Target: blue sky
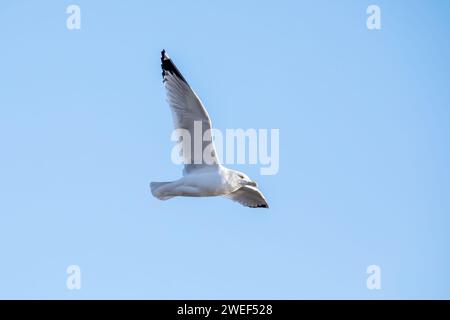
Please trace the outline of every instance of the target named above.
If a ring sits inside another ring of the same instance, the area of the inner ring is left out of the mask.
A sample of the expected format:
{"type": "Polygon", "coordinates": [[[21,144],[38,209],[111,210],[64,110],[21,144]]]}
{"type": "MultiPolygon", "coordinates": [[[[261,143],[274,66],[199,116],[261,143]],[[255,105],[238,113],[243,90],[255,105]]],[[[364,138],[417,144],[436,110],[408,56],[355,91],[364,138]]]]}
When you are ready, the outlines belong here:
{"type": "Polygon", "coordinates": [[[93,298],[196,298],[340,299],[450,298],[450,167],[450,41],[450,3],[442,1],[99,1],[6,1],[0,3],[0,149],[0,298],[88,299],[93,298]],[[221,198],[178,198],[163,202],[151,197],[148,182],[178,179],[182,169],[170,161],[172,122],[161,80],[160,51],[165,48],[206,105],[216,128],[280,128],[280,170],[276,176],[259,176],[259,165],[232,165],[257,180],[272,207],[267,210],[253,210],[221,198]],[[382,30],[370,31],[366,28],[366,7],[374,3],[381,7],[382,30]],[[66,267],[75,264],[81,267],[82,290],[66,289],[66,267]],[[366,289],[366,268],[374,263],[382,269],[381,290],[366,289]],[[66,7],[73,3],[81,7],[81,30],[66,29],[66,7]]]}

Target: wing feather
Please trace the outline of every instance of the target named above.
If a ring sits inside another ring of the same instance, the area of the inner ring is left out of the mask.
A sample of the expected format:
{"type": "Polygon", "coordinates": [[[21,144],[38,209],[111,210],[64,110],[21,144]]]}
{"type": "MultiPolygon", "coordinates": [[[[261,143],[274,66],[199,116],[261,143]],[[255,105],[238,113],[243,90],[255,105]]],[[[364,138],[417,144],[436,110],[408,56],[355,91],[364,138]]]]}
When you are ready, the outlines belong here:
{"type": "Polygon", "coordinates": [[[253,208],[269,208],[267,201],[261,191],[255,187],[251,186],[244,186],[239,189],[225,196],[226,197],[245,206],[253,208]]]}
{"type": "MultiPolygon", "coordinates": [[[[175,129],[185,129],[189,131],[191,136],[190,152],[183,152],[183,158],[185,166],[185,173],[188,173],[195,169],[209,165],[215,166],[219,164],[216,151],[211,136],[211,129],[212,127],[210,118],[204,106],[196,94],[189,85],[185,79],[169,57],[163,49],[161,55],[163,82],[167,92],[167,100],[172,112],[173,122],[175,129]],[[194,150],[194,124],[197,120],[201,125],[201,133],[202,137],[197,137],[202,139],[200,150],[194,150]],[[212,163],[207,164],[203,162],[203,151],[207,148],[209,144],[213,144],[210,149],[212,163]],[[202,159],[202,163],[195,163],[194,159],[202,159]],[[202,155],[196,155],[195,152],[202,152],[202,155]]],[[[187,147],[183,144],[183,148],[187,147]]]]}

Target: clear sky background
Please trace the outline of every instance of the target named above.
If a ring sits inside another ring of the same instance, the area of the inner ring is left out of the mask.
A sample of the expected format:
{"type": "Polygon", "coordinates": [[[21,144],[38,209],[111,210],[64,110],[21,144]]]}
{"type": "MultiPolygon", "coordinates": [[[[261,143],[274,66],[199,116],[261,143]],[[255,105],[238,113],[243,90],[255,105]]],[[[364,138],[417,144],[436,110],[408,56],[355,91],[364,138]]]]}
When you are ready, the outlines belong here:
{"type": "Polygon", "coordinates": [[[0,10],[0,298],[256,298],[293,299],[314,298],[450,298],[450,1],[155,1],[30,1],[2,0],[0,10]],[[164,47],[208,108],[215,128],[280,128],[280,171],[275,176],[259,176],[259,165],[233,165],[256,179],[272,206],[269,210],[245,208],[224,198],[178,198],[163,202],[150,196],[149,182],[177,179],[183,169],[170,161],[172,122],[161,80],[160,52],[164,47]],[[381,6],[382,30],[370,32],[366,27],[366,7],[372,3],[381,6]],[[74,264],[82,267],[81,291],[66,289],[66,267],[74,264]],[[381,290],[366,289],[366,268],[374,263],[382,268],[381,290]],[[81,30],[68,31],[66,7],[73,2],[81,7],[81,30]]]}

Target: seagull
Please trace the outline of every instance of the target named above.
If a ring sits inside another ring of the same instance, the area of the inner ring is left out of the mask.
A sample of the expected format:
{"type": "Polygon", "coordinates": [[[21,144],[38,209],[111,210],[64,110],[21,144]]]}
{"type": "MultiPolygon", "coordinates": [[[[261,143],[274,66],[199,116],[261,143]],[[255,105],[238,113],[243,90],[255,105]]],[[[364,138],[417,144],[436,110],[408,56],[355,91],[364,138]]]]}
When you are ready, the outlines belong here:
{"type": "MultiPolygon", "coordinates": [[[[245,174],[239,171],[226,168],[219,162],[211,136],[211,120],[205,108],[199,98],[167,54],[164,49],[161,53],[161,62],[163,81],[167,95],[167,101],[171,109],[175,129],[187,130],[191,137],[195,137],[195,130],[196,124],[200,123],[202,140],[199,150],[195,151],[195,146],[192,148],[194,152],[182,152],[184,165],[183,177],[175,181],[167,182],[150,182],[151,194],[161,200],[167,200],[177,196],[196,197],[223,196],[250,208],[269,208],[268,204],[264,196],[258,188],[256,182],[252,180],[245,174]],[[210,157],[210,161],[197,161],[196,156],[201,153],[202,157],[206,152],[210,157]]],[[[193,138],[190,143],[194,145],[193,138]]]]}

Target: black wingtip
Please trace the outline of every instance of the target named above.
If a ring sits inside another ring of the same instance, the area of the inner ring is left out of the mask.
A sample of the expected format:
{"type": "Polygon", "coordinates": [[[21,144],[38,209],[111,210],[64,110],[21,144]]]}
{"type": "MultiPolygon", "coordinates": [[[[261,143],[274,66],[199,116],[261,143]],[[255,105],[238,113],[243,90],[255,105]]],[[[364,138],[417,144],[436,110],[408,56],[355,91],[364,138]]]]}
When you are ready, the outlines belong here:
{"type": "Polygon", "coordinates": [[[162,69],[162,74],[163,80],[165,75],[164,65],[164,61],[166,57],[166,52],[164,48],[161,52],[161,66],[163,70],[162,69]]]}
{"type": "Polygon", "coordinates": [[[161,66],[163,71],[162,72],[163,80],[166,73],[167,72],[174,74],[183,81],[187,84],[187,82],[170,58],[166,53],[165,49],[164,48],[161,52],[161,66]]]}
{"type": "Polygon", "coordinates": [[[164,48],[161,52],[161,61],[162,61],[167,58],[168,58],[168,55],[167,57],[166,52],[164,48]]]}
{"type": "Polygon", "coordinates": [[[269,207],[267,203],[265,204],[259,204],[253,207],[256,208],[267,208],[268,210],[269,207]]]}

